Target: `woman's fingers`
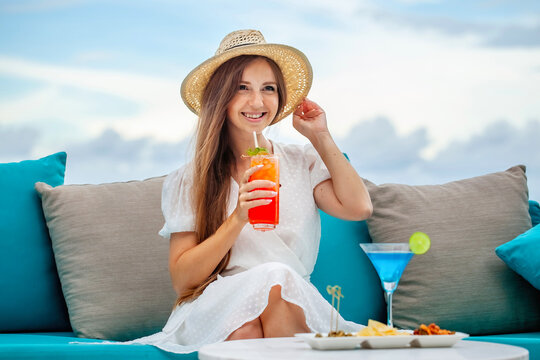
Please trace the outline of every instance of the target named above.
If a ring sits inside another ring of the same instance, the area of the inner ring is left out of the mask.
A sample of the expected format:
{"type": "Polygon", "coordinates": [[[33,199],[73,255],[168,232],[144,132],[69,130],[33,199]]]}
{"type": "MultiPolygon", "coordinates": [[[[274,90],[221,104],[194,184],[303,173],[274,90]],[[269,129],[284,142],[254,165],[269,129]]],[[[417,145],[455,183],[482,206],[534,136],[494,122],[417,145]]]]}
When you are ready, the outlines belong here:
{"type": "Polygon", "coordinates": [[[248,192],[257,189],[276,189],[276,183],[273,182],[269,180],[253,180],[243,185],[241,191],[246,192],[248,192]]]}
{"type": "Polygon", "coordinates": [[[249,209],[260,206],[269,204],[273,198],[277,196],[277,188],[277,184],[269,180],[255,180],[249,181],[249,179],[252,175],[263,167],[263,165],[252,167],[245,171],[240,186],[239,190],[238,203],[237,207],[240,211],[239,213],[243,219],[247,219],[249,209]]]}
{"type": "Polygon", "coordinates": [[[310,111],[314,109],[321,109],[321,107],[315,102],[307,98],[305,98],[303,104],[304,113],[310,111]]]}
{"type": "Polygon", "coordinates": [[[240,209],[242,209],[247,219],[247,211],[252,208],[260,206],[267,205],[271,203],[273,197],[277,196],[277,193],[269,191],[257,191],[258,194],[254,195],[255,191],[254,192],[246,193],[240,195],[238,205],[240,209]]]}
{"type": "Polygon", "coordinates": [[[250,200],[264,198],[272,198],[277,196],[277,192],[270,190],[253,190],[255,191],[248,192],[244,194],[245,196],[245,200],[250,200]]]}
{"type": "Polygon", "coordinates": [[[306,120],[314,118],[324,113],[324,110],[314,102],[311,101],[306,98],[296,109],[293,114],[298,117],[304,120],[306,120]]]}
{"type": "Polygon", "coordinates": [[[242,183],[244,183],[244,184],[249,182],[249,178],[257,171],[263,167],[265,165],[258,165],[251,167],[245,171],[243,176],[242,179],[242,183]]]}
{"type": "Polygon", "coordinates": [[[242,203],[245,202],[249,202],[253,200],[265,198],[273,198],[277,196],[277,192],[276,192],[272,190],[264,190],[260,189],[262,190],[256,190],[248,192],[244,192],[240,193],[239,197],[239,201],[242,203]]]}
{"type": "Polygon", "coordinates": [[[253,200],[245,203],[245,209],[248,210],[256,207],[270,204],[272,200],[270,199],[256,199],[258,200],[253,200]]]}
{"type": "Polygon", "coordinates": [[[258,206],[267,204],[271,202],[273,198],[277,196],[277,192],[272,190],[268,190],[268,185],[266,189],[259,189],[248,191],[241,191],[239,197],[239,203],[242,208],[249,209],[258,206]]]}
{"type": "Polygon", "coordinates": [[[301,104],[297,106],[297,107],[293,113],[293,115],[300,116],[304,115],[303,114],[303,105],[301,104]]]}
{"type": "Polygon", "coordinates": [[[313,118],[317,116],[322,114],[323,112],[322,110],[318,109],[313,109],[309,111],[305,113],[304,112],[303,118],[305,119],[309,118],[313,118]]]}
{"type": "Polygon", "coordinates": [[[246,197],[243,198],[245,199],[240,201],[241,205],[241,206],[245,206],[247,210],[248,209],[253,207],[258,206],[261,204],[266,204],[270,203],[275,195],[273,196],[257,197],[250,199],[246,197]]]}

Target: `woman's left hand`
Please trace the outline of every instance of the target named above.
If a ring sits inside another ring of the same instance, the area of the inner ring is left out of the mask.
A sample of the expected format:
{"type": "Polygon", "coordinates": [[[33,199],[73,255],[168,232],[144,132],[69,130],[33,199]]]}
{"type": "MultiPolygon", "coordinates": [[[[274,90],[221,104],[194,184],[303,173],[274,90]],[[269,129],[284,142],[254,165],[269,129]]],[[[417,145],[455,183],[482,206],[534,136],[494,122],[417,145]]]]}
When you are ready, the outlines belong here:
{"type": "Polygon", "coordinates": [[[296,109],[293,114],[293,127],[312,142],[316,139],[317,135],[321,133],[328,133],[326,115],[323,109],[316,103],[306,98],[296,109]]]}

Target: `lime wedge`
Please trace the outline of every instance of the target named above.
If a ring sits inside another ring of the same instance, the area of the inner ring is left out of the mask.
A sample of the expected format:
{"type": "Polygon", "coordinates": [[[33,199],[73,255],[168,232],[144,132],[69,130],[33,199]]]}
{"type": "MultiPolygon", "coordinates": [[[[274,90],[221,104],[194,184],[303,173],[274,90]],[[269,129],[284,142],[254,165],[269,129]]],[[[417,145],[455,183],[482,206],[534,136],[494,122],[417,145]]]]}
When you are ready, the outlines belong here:
{"type": "Polygon", "coordinates": [[[430,239],[428,235],[422,232],[416,232],[411,235],[411,236],[409,240],[409,246],[411,251],[415,254],[423,254],[427,252],[429,250],[431,243],[430,239]]]}

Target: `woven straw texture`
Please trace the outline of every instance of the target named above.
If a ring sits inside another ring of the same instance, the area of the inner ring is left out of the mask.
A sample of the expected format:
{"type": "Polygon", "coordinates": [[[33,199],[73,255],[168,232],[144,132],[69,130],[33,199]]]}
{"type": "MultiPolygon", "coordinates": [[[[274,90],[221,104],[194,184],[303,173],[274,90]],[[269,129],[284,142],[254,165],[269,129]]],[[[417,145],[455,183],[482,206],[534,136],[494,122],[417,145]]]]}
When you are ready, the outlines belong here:
{"type": "Polygon", "coordinates": [[[261,33],[253,30],[242,30],[227,35],[220,44],[215,56],[207,60],[189,73],[182,83],[181,94],[185,103],[191,111],[198,115],[200,113],[202,96],[205,88],[211,76],[218,67],[229,59],[242,55],[258,55],[267,57],[275,61],[282,71],[286,84],[287,98],[286,103],[280,111],[273,122],[277,122],[289,115],[302,101],[307,96],[312,84],[312,69],[308,59],[301,51],[286,45],[266,43],[261,33]]]}

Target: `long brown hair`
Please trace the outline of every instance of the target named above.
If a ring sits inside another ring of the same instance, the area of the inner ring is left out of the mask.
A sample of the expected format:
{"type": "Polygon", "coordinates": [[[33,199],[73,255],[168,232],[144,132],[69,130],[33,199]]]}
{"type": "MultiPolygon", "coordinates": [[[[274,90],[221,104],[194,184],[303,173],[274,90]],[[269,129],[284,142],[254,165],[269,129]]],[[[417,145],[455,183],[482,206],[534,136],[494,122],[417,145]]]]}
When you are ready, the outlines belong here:
{"type": "MultiPolygon", "coordinates": [[[[237,92],[245,67],[251,62],[261,56],[243,55],[231,59],[224,63],[214,72],[207,85],[203,94],[201,110],[196,135],[195,155],[193,162],[193,185],[191,202],[195,213],[195,230],[198,244],[203,242],[216,232],[226,219],[232,171],[236,164],[230,144],[227,121],[227,107],[237,92]]],[[[209,277],[199,286],[188,289],[181,294],[177,300],[176,305],[198,297],[204,290],[228,265],[230,257],[230,249],[209,277]]],[[[284,79],[280,69],[276,63],[270,59],[262,57],[269,63],[276,79],[278,95],[278,110],[276,117],[281,112],[286,101],[286,91],[284,79]]]]}

